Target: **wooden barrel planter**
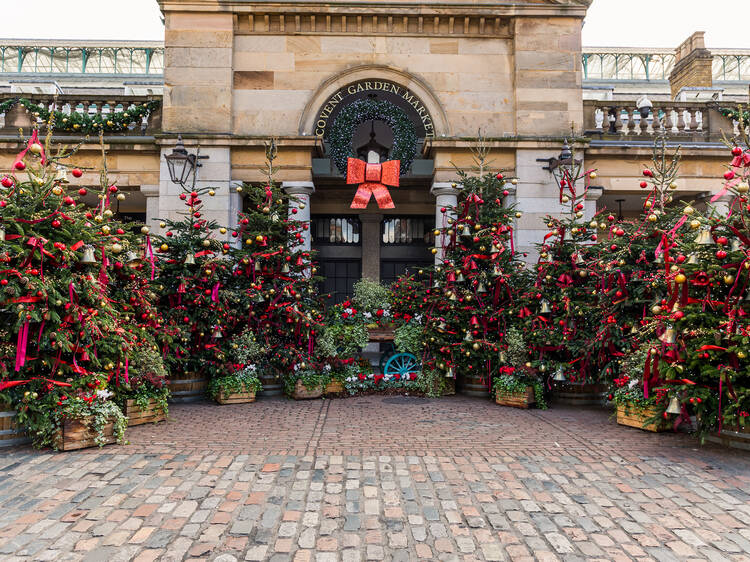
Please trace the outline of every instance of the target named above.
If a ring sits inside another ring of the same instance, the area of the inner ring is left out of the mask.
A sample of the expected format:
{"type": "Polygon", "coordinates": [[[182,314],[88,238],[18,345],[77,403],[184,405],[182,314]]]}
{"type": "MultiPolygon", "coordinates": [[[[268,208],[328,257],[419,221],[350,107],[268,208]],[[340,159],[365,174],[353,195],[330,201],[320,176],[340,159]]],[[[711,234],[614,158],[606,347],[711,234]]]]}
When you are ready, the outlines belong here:
{"type": "Polygon", "coordinates": [[[5,406],[0,406],[0,448],[25,444],[30,443],[30,439],[26,435],[23,429],[18,427],[15,421],[15,417],[16,413],[15,409],[5,406]]]}
{"type": "Polygon", "coordinates": [[[578,406],[603,406],[606,402],[607,386],[600,383],[582,383],[560,382],[555,384],[552,398],[555,403],[563,405],[578,406]]]}
{"type": "Polygon", "coordinates": [[[657,423],[652,423],[644,425],[646,421],[658,414],[658,410],[654,407],[640,408],[633,406],[628,407],[621,405],[617,407],[617,423],[623,425],[640,429],[652,432],[662,432],[670,429],[670,425],[669,420],[662,420],[657,423]]]}
{"type": "Polygon", "coordinates": [[[208,377],[201,373],[186,372],[179,374],[173,374],[168,377],[171,401],[180,403],[196,401],[205,399],[208,382],[208,377]]]}
{"type": "Polygon", "coordinates": [[[322,386],[312,387],[314,388],[309,389],[303,384],[301,380],[297,380],[295,386],[292,396],[293,399],[298,400],[312,399],[319,398],[323,395],[324,389],[322,386]]]}
{"type": "MultiPolygon", "coordinates": [[[[89,420],[84,419],[82,420],[67,420],[63,423],[63,427],[58,431],[56,438],[56,448],[60,451],[68,451],[99,446],[95,441],[96,433],[89,427],[89,420]]],[[[104,444],[111,444],[116,443],[116,439],[114,435],[114,422],[109,422],[104,427],[104,444]]]]}
{"type": "Polygon", "coordinates": [[[486,374],[484,378],[479,374],[474,374],[464,372],[459,374],[456,380],[456,386],[457,390],[460,394],[486,398],[490,397],[490,390],[488,386],[488,382],[486,374]]]}
{"type": "Polygon", "coordinates": [[[250,392],[243,392],[227,394],[228,393],[221,393],[216,398],[216,402],[222,405],[244,403],[251,403],[255,401],[256,397],[256,393],[254,390],[250,392]]]}
{"type": "Polygon", "coordinates": [[[497,391],[495,402],[500,405],[527,409],[535,404],[535,395],[533,386],[528,386],[524,392],[509,392],[497,391]]]}
{"type": "Polygon", "coordinates": [[[129,427],[148,423],[155,423],[166,420],[166,414],[159,408],[156,400],[150,399],[148,406],[146,408],[142,408],[137,405],[135,400],[126,400],[123,412],[127,418],[129,427]]]}

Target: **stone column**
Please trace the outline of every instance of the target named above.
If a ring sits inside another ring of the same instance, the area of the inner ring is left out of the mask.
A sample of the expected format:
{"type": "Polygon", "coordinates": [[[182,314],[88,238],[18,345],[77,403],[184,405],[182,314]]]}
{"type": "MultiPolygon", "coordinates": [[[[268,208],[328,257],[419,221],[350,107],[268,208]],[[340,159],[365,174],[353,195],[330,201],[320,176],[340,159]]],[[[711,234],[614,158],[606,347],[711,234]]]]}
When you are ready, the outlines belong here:
{"type": "MultiPolygon", "coordinates": [[[[455,214],[453,210],[457,203],[457,197],[461,190],[457,184],[446,182],[435,182],[432,186],[430,192],[436,199],[436,209],[435,213],[436,221],[436,228],[441,229],[447,225],[447,218],[455,218],[455,214]],[[447,209],[446,213],[441,212],[443,208],[447,209]]],[[[438,264],[442,263],[444,258],[444,246],[443,235],[437,235],[435,241],[435,247],[438,251],[435,255],[435,263],[438,264]]]]}
{"type": "MultiPolygon", "coordinates": [[[[200,153],[210,158],[201,160],[202,166],[196,170],[197,177],[196,188],[211,187],[215,192],[215,196],[202,196],[203,206],[202,214],[205,219],[218,221],[219,226],[230,227],[237,224],[236,211],[241,207],[240,196],[235,190],[230,192],[231,176],[230,147],[225,147],[201,148],[200,153]]],[[[160,178],[157,217],[166,219],[179,220],[183,217],[178,214],[186,209],[183,201],[179,199],[179,194],[183,192],[181,186],[171,182],[166,162],[164,155],[171,152],[172,146],[163,146],[160,168],[160,178]]],[[[197,146],[185,146],[189,153],[196,153],[197,146]]]]}
{"type": "Polygon", "coordinates": [[[362,224],[362,276],[376,282],[380,282],[380,264],[381,260],[380,256],[381,242],[381,223],[383,218],[383,214],[360,214],[359,217],[362,224]]]}
{"type": "Polygon", "coordinates": [[[140,190],[146,200],[146,215],[145,224],[150,228],[152,232],[158,232],[158,226],[161,218],[159,215],[159,185],[141,185],[140,190]]]}
{"type": "Polygon", "coordinates": [[[288,182],[282,182],[282,187],[286,193],[290,196],[289,207],[289,219],[299,221],[307,224],[308,228],[302,231],[302,241],[299,247],[302,251],[309,252],[311,249],[311,241],[310,222],[311,218],[310,197],[315,191],[314,182],[300,181],[292,181],[288,182]]]}

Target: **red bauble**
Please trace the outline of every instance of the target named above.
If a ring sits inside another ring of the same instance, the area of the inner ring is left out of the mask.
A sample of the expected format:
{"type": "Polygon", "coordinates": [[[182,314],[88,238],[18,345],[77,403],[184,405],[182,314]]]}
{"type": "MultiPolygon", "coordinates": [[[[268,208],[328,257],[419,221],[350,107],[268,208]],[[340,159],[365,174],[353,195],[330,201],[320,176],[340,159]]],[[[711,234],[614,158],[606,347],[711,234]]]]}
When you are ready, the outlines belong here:
{"type": "Polygon", "coordinates": [[[75,200],[69,196],[66,196],[64,199],[64,203],[67,205],[73,205],[75,204],[75,200]]]}
{"type": "Polygon", "coordinates": [[[297,208],[292,208],[292,211],[291,209],[292,214],[297,214],[298,210],[297,208]]]}
{"type": "Polygon", "coordinates": [[[20,162],[16,162],[15,167],[18,170],[24,170],[26,166],[24,162],[22,161],[18,161],[20,162]]]}
{"type": "Polygon", "coordinates": [[[9,188],[9,187],[13,186],[13,179],[8,176],[4,176],[0,182],[1,183],[3,187],[9,188]]]}
{"type": "Polygon", "coordinates": [[[724,173],[724,178],[727,180],[731,180],[735,177],[735,173],[732,171],[730,170],[724,173]]]}
{"type": "Polygon", "coordinates": [[[172,237],[173,235],[174,234],[170,231],[171,232],[167,232],[166,235],[168,237],[172,237]]]}
{"type": "Polygon", "coordinates": [[[681,264],[685,262],[686,256],[685,256],[681,254],[677,256],[676,261],[681,264]]]}
{"type": "Polygon", "coordinates": [[[718,259],[722,259],[726,258],[727,254],[727,252],[723,250],[718,250],[715,255],[718,259]]]}
{"type": "Polygon", "coordinates": [[[717,238],[716,242],[721,245],[725,245],[728,243],[728,239],[726,238],[727,237],[721,236],[717,238]]]}
{"type": "Polygon", "coordinates": [[[84,188],[82,188],[78,190],[79,195],[81,196],[85,196],[87,194],[87,190],[84,188]]]}
{"type": "Polygon", "coordinates": [[[442,207],[440,211],[442,212],[440,213],[446,213],[447,211],[448,210],[444,207],[442,207]]]}
{"type": "Polygon", "coordinates": [[[648,187],[648,183],[645,181],[641,181],[639,185],[640,185],[641,188],[646,188],[648,187]]]}
{"type": "Polygon", "coordinates": [[[615,221],[615,219],[614,215],[609,215],[607,218],[607,220],[611,222],[615,221]]]}
{"type": "Polygon", "coordinates": [[[198,193],[194,191],[193,190],[190,194],[190,195],[192,198],[196,198],[198,197],[198,193]]]}
{"type": "Polygon", "coordinates": [[[625,233],[623,229],[619,229],[619,227],[616,231],[616,234],[619,236],[623,236],[625,233]]]}
{"type": "Polygon", "coordinates": [[[0,280],[0,285],[2,285],[4,286],[8,284],[8,280],[7,279],[4,279],[0,280]]]}
{"type": "Polygon", "coordinates": [[[82,170],[78,168],[74,168],[71,172],[74,177],[76,178],[80,178],[83,174],[82,170]]]}
{"type": "Polygon", "coordinates": [[[504,177],[502,173],[498,173],[496,176],[497,179],[499,180],[503,180],[504,177]]]}
{"type": "Polygon", "coordinates": [[[736,146],[732,148],[732,154],[735,156],[739,156],[741,155],[743,151],[739,146],[736,146]]]}
{"type": "Polygon", "coordinates": [[[116,193],[118,190],[118,188],[114,185],[112,185],[109,187],[109,191],[112,193],[116,193]]]}
{"type": "Polygon", "coordinates": [[[0,208],[3,208],[7,206],[7,202],[3,200],[1,201],[0,202],[0,208]]]}
{"type": "Polygon", "coordinates": [[[194,215],[195,218],[199,218],[201,217],[201,213],[199,212],[195,212],[194,215]]]}
{"type": "Polygon", "coordinates": [[[58,219],[54,219],[51,224],[54,228],[60,228],[61,224],[61,223],[58,219]]]}
{"type": "Polygon", "coordinates": [[[241,224],[245,225],[249,224],[249,220],[248,218],[244,218],[240,221],[241,223],[241,224]]]}
{"type": "Polygon", "coordinates": [[[653,172],[649,169],[644,169],[643,171],[643,175],[647,177],[653,177],[653,172]]]}
{"type": "Polygon", "coordinates": [[[186,194],[182,193],[179,196],[179,197],[181,200],[185,200],[186,198],[186,194]]]}
{"type": "Polygon", "coordinates": [[[680,310],[679,310],[675,312],[674,311],[673,318],[677,320],[684,318],[684,312],[680,310]]]}

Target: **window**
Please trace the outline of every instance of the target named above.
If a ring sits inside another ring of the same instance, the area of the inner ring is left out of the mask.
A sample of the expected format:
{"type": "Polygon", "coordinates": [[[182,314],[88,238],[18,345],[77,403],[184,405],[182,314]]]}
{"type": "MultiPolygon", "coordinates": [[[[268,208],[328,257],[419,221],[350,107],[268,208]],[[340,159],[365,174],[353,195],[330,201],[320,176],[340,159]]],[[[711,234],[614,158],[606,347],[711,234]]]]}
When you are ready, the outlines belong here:
{"type": "Polygon", "coordinates": [[[434,245],[434,217],[395,217],[383,219],[381,231],[382,236],[381,241],[382,245],[434,245]]]}
{"type": "Polygon", "coordinates": [[[311,233],[313,240],[316,244],[334,244],[357,245],[361,245],[361,223],[357,217],[343,217],[313,217],[311,221],[311,233]]]}

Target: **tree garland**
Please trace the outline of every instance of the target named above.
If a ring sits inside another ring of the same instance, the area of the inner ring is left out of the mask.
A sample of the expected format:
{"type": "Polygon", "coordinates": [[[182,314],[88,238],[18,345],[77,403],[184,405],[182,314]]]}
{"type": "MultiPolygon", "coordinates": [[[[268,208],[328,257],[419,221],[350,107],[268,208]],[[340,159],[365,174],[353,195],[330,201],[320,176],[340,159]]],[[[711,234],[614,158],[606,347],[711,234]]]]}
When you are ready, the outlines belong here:
{"type": "Polygon", "coordinates": [[[731,120],[736,121],[740,121],[740,115],[742,118],[742,122],[746,124],[750,122],[750,111],[746,110],[742,111],[736,108],[735,109],[727,108],[722,108],[718,111],[725,117],[731,120]]]}
{"type": "Polygon", "coordinates": [[[332,159],[341,173],[346,173],[347,167],[347,159],[356,155],[352,142],[356,128],[367,121],[374,120],[381,120],[389,125],[393,133],[393,145],[390,158],[401,161],[401,174],[407,173],[416,155],[417,136],[414,125],[402,109],[389,101],[369,99],[362,99],[354,102],[340,112],[326,137],[330,143],[332,159]]]}
{"type": "Polygon", "coordinates": [[[4,114],[19,103],[36,118],[44,122],[52,121],[56,131],[80,133],[97,133],[101,130],[108,133],[122,132],[134,127],[158,108],[162,103],[158,100],[152,100],[140,105],[134,106],[122,111],[103,114],[95,114],[81,113],[74,109],[69,113],[58,110],[50,110],[43,104],[39,104],[25,98],[13,98],[0,103],[0,114],[4,114]]]}

